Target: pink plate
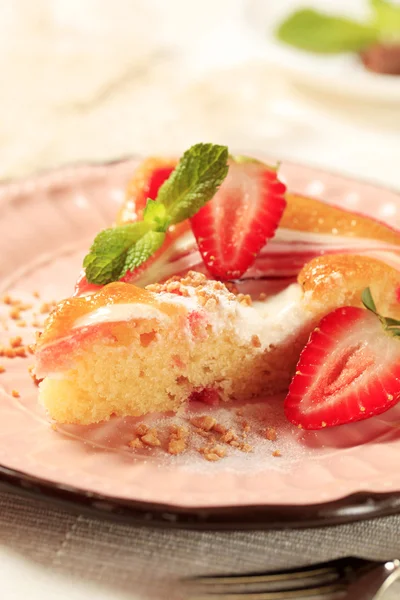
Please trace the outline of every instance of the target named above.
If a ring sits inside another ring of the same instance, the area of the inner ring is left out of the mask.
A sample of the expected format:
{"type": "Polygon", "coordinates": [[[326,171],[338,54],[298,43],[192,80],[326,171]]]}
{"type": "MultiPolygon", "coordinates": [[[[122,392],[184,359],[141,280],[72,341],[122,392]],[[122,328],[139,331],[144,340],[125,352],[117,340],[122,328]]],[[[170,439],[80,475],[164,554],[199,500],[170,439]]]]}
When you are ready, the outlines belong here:
{"type": "MultiPolygon", "coordinates": [[[[221,423],[240,427],[244,418],[251,424],[247,440],[253,451],[246,453],[231,448],[228,457],[216,462],[207,462],[195,448],[180,456],[171,456],[161,449],[134,451],[127,444],[133,436],[134,419],[116,419],[107,424],[88,427],[53,427],[37,402],[37,389],[27,372],[33,357],[22,358],[0,358],[7,371],[0,375],[0,480],[9,485],[74,503],[81,508],[88,507],[154,523],[211,527],[275,527],[346,521],[400,510],[400,405],[385,414],[361,423],[317,432],[302,432],[285,423],[281,398],[269,398],[244,406],[243,415],[237,416],[237,406],[214,409],[200,406],[190,408],[195,412],[216,414],[221,423]],[[266,426],[276,427],[278,434],[276,442],[267,440],[264,433],[266,426]],[[273,456],[276,449],[282,456],[273,456]]],[[[101,165],[72,166],[25,180],[5,184],[0,189],[0,292],[33,304],[20,317],[27,326],[9,316],[11,306],[0,304],[0,344],[9,345],[10,338],[20,335],[25,343],[33,340],[37,322],[43,322],[41,310],[44,301],[58,300],[70,294],[84,254],[95,233],[111,223],[124,196],[124,188],[138,161],[132,159],[101,165]]],[[[282,173],[291,190],[319,197],[352,210],[368,213],[400,228],[400,196],[392,191],[299,165],[283,163],[282,173]]],[[[159,415],[155,421],[162,434],[176,417],[159,415]]]]}

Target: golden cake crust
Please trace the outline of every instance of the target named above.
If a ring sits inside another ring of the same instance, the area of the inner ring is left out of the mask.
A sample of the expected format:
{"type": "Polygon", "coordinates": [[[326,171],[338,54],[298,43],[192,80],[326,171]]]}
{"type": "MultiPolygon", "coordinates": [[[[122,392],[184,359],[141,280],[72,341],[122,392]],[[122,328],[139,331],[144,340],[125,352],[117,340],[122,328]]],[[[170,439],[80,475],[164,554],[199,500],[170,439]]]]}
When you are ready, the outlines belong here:
{"type": "Polygon", "coordinates": [[[400,272],[382,261],[364,255],[336,254],[318,256],[306,264],[298,275],[298,281],[304,291],[307,302],[311,305],[321,305],[327,313],[337,307],[348,305],[362,305],[361,294],[366,287],[370,288],[379,312],[395,317],[400,315],[400,307],[397,297],[397,291],[400,286],[400,272]]]}
{"type": "Polygon", "coordinates": [[[176,314],[184,310],[178,305],[160,301],[157,295],[148,289],[142,288],[123,282],[115,282],[106,285],[97,292],[93,294],[81,297],[72,297],[60,302],[46,320],[44,330],[38,341],[37,346],[38,349],[50,342],[69,334],[76,320],[86,315],[99,308],[115,304],[136,303],[146,304],[156,306],[158,310],[167,314],[176,314]]]}
{"type": "Polygon", "coordinates": [[[313,198],[291,193],[286,194],[287,205],[280,223],[279,227],[300,231],[343,236],[365,238],[379,240],[400,246],[400,233],[384,224],[359,214],[345,211],[338,207],[330,205],[313,198]]]}

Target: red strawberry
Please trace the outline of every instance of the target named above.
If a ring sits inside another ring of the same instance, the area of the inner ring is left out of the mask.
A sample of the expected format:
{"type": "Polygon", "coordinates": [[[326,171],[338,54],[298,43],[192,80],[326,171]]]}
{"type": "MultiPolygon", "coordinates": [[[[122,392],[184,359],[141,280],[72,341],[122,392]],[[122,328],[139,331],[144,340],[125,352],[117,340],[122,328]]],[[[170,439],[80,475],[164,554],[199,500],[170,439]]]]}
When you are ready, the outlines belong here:
{"type": "Polygon", "coordinates": [[[191,220],[191,225],[204,261],[208,269],[214,277],[225,279],[239,278],[254,262],[257,255],[268,239],[273,237],[286,205],[284,197],[286,187],[277,177],[276,170],[261,163],[247,160],[242,162],[231,161],[228,174],[217,193],[191,220]]]}
{"type": "Polygon", "coordinates": [[[284,404],[285,414],[289,421],[305,429],[314,430],[365,419],[386,411],[400,400],[400,337],[400,323],[391,319],[379,318],[372,300],[373,312],[357,307],[345,307],[336,309],[323,318],[318,326],[313,332],[301,355],[284,404]]]}
{"type": "MultiPolygon", "coordinates": [[[[127,188],[127,197],[120,210],[117,220],[117,224],[122,224],[141,219],[148,198],[155,199],[162,184],[166,181],[173,171],[177,164],[175,160],[156,157],[150,157],[144,161],[138,168],[135,173],[127,188]]],[[[177,237],[188,228],[187,222],[176,225],[173,231],[168,232],[166,241],[163,247],[158,250],[154,255],[133,272],[129,271],[121,280],[132,284],[166,249],[172,242],[177,237]]],[[[74,296],[80,296],[90,292],[94,292],[99,290],[101,286],[88,283],[84,271],[82,271],[75,285],[75,289],[74,296]]]]}

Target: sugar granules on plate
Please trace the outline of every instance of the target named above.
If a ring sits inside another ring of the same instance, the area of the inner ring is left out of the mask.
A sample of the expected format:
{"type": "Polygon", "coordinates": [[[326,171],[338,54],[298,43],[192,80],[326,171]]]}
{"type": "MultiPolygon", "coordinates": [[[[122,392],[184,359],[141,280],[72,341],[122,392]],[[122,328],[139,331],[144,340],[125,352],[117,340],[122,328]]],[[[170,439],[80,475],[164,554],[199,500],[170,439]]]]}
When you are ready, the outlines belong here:
{"type": "Polygon", "coordinates": [[[267,461],[275,469],[280,470],[297,459],[305,452],[299,445],[290,425],[284,419],[282,408],[282,397],[262,401],[258,400],[240,406],[236,403],[224,403],[217,407],[210,407],[198,402],[192,402],[176,415],[161,416],[155,417],[147,416],[135,427],[127,444],[134,455],[141,459],[147,456],[156,456],[161,466],[178,465],[186,469],[204,470],[210,468],[228,470],[254,471],[264,469],[267,461]],[[143,439],[151,431],[157,442],[152,448],[147,447],[143,439]],[[215,463],[211,466],[207,467],[207,463],[215,463]]]}

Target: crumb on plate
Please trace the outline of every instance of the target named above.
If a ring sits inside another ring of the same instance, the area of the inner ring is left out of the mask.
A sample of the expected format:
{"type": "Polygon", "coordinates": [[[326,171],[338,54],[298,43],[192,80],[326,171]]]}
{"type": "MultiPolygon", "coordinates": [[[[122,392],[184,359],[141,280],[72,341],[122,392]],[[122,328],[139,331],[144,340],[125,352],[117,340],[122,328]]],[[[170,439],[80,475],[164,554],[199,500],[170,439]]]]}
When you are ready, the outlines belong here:
{"type": "Polygon", "coordinates": [[[190,423],[197,428],[207,432],[211,430],[215,426],[217,422],[215,418],[208,415],[202,415],[204,416],[193,417],[190,419],[190,423]]]}
{"type": "Polygon", "coordinates": [[[143,423],[141,423],[136,426],[135,431],[136,435],[140,437],[143,436],[148,433],[149,429],[148,426],[143,423]]]}
{"type": "Polygon", "coordinates": [[[213,462],[217,461],[226,456],[226,448],[220,445],[214,445],[216,446],[206,447],[200,448],[199,452],[203,455],[205,459],[211,462],[213,462]]]}
{"type": "Polygon", "coordinates": [[[265,431],[265,436],[267,440],[272,441],[276,441],[278,436],[277,437],[277,432],[275,428],[273,427],[267,427],[265,431]]]}
{"type": "Polygon", "coordinates": [[[171,429],[170,438],[168,444],[168,453],[174,455],[180,454],[184,452],[187,448],[188,434],[188,430],[183,427],[173,426],[171,429]]]}
{"type": "Polygon", "coordinates": [[[38,386],[39,384],[42,380],[36,377],[36,375],[34,365],[32,365],[28,367],[28,371],[35,385],[38,386]]]}
{"type": "Polygon", "coordinates": [[[22,346],[22,337],[20,336],[16,336],[11,338],[10,337],[9,344],[10,342],[10,347],[14,348],[22,346]]]}
{"type": "Polygon", "coordinates": [[[129,446],[134,449],[139,449],[144,447],[144,445],[140,438],[138,437],[136,438],[135,438],[128,443],[129,446]]]}
{"type": "Polygon", "coordinates": [[[156,447],[161,446],[161,443],[158,437],[158,433],[157,429],[153,428],[150,428],[147,433],[140,438],[143,443],[147,446],[152,447],[156,447]]]}

